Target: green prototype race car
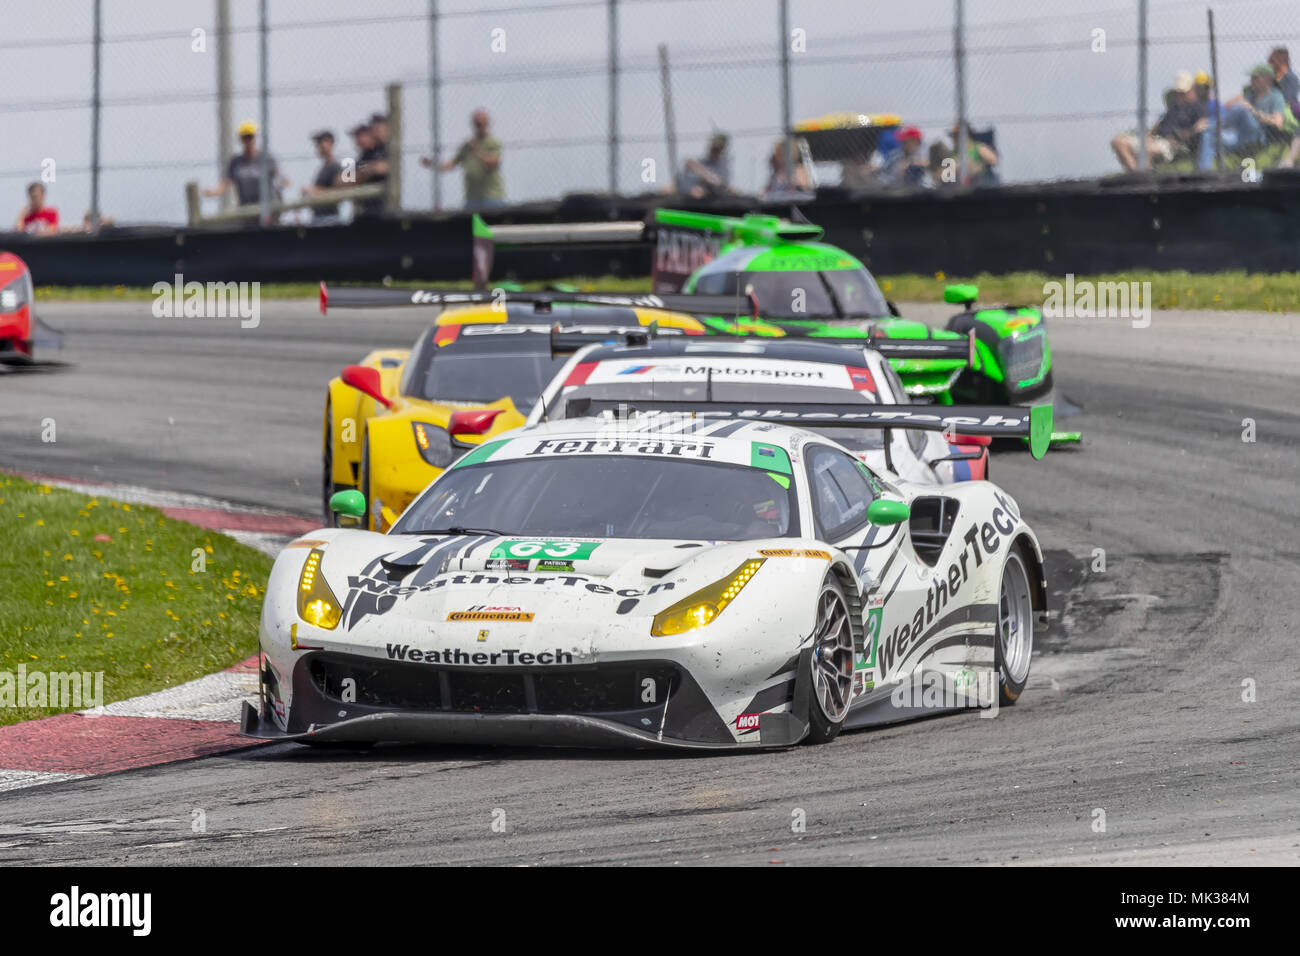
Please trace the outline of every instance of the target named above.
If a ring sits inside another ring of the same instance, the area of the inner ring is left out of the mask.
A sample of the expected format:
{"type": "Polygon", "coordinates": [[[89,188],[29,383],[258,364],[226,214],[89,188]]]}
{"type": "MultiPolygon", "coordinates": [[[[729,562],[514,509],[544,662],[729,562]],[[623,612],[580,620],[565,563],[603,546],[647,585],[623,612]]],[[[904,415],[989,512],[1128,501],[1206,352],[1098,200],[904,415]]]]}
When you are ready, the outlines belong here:
{"type": "Polygon", "coordinates": [[[693,271],[682,288],[685,293],[749,296],[758,318],[747,321],[710,316],[705,322],[716,331],[737,334],[797,335],[815,338],[874,336],[893,339],[959,340],[975,331],[975,350],[970,363],[952,359],[892,359],[908,392],[916,398],[938,402],[1025,403],[1050,394],[1053,384],[1051,353],[1042,314],[1037,308],[1013,306],[976,308],[978,289],[973,285],[949,285],[945,290],[945,301],[963,307],[942,330],[899,316],[862,262],[844,250],[821,241],[821,227],[760,215],[734,217],[661,209],[655,212],[660,228],[695,230],[722,236],[716,257],[693,271]]]}
{"type": "MultiPolygon", "coordinates": [[[[653,293],[673,298],[670,308],[694,313],[714,333],[734,335],[953,341],[975,340],[967,357],[891,358],[891,363],[913,401],[943,404],[1027,404],[1050,400],[1070,409],[1054,396],[1052,357],[1041,310],[1026,306],[977,307],[978,287],[964,283],[945,287],[944,301],[961,307],[942,330],[900,316],[863,263],[847,251],[822,241],[822,227],[755,213],[738,217],[669,209],[655,209],[653,225],[639,222],[488,227],[475,216],[475,243],[548,244],[578,241],[639,241],[654,235],[653,293]],[[712,303],[733,296],[734,307],[721,315],[690,308],[689,299],[695,295],[712,303]]],[[[483,285],[493,257],[475,252],[476,284],[483,285]]],[[[1056,431],[1053,442],[1078,442],[1082,436],[1077,432],[1056,431]]]]}

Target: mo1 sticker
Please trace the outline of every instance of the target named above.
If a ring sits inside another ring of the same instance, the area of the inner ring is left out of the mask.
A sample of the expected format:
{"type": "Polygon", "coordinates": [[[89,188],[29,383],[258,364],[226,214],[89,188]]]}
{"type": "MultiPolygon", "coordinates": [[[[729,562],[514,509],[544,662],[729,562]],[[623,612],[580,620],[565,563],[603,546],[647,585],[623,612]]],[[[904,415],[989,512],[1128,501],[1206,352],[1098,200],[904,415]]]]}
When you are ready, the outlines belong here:
{"type": "Polygon", "coordinates": [[[506,540],[494,547],[489,556],[492,559],[587,559],[600,542],[557,541],[544,540],[506,540]]]}
{"type": "Polygon", "coordinates": [[[866,614],[862,654],[858,657],[855,666],[855,670],[862,670],[871,668],[875,666],[878,640],[880,635],[883,610],[883,606],[869,608],[866,614]]]}

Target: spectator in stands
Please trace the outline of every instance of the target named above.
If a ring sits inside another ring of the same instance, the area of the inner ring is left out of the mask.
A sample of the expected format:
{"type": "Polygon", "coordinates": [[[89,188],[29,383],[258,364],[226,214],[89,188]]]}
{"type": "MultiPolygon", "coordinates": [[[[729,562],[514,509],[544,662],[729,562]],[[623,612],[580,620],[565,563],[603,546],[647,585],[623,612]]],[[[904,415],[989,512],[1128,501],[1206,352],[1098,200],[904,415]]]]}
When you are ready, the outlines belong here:
{"type": "MultiPolygon", "coordinates": [[[[1292,114],[1292,120],[1300,120],[1300,78],[1290,69],[1289,52],[1286,47],[1277,47],[1270,53],[1268,64],[1274,68],[1274,80],[1292,114]]],[[[1300,133],[1293,138],[1286,156],[1280,161],[1279,166],[1285,168],[1293,168],[1300,159],[1300,133]]]]}
{"type": "Polygon", "coordinates": [[[260,203],[263,162],[269,163],[272,195],[272,201],[278,200],[280,189],[289,185],[289,181],[279,176],[278,167],[274,158],[268,155],[263,157],[256,145],[257,127],[252,121],[246,121],[239,126],[238,135],[241,142],[241,151],[233,156],[228,165],[226,175],[217,186],[203,191],[206,197],[219,197],[234,185],[240,206],[260,203]]]}
{"type": "MultiPolygon", "coordinates": [[[[336,187],[341,184],[342,167],[334,155],[335,138],[330,130],[322,130],[312,136],[316,151],[321,160],[321,164],[311,185],[304,187],[302,191],[304,196],[311,196],[336,187]]],[[[325,225],[339,220],[339,206],[334,204],[313,207],[312,222],[325,225]]]]}
{"type": "Polygon", "coordinates": [[[769,178],[763,193],[764,200],[784,200],[800,198],[808,198],[814,193],[805,167],[798,159],[798,153],[789,141],[783,139],[776,142],[769,157],[769,178]],[[793,167],[789,167],[791,153],[795,156],[793,167]]]}
{"type": "Polygon", "coordinates": [[[388,144],[389,132],[388,119],[384,114],[373,114],[367,127],[370,135],[368,147],[361,152],[357,160],[357,182],[382,182],[387,180],[389,173],[388,144]]]}
{"type": "Polygon", "coordinates": [[[1273,70],[1274,85],[1280,90],[1286,103],[1294,114],[1300,107],[1300,78],[1290,70],[1289,53],[1287,47],[1279,47],[1271,51],[1267,63],[1273,70]]]}
{"type": "MultiPolygon", "coordinates": [[[[479,107],[471,116],[473,135],[463,142],[453,157],[436,165],[439,172],[447,172],[459,165],[462,170],[466,211],[477,211],[503,205],[505,200],[504,186],[500,168],[502,156],[502,146],[499,140],[491,134],[489,115],[485,109],[479,107]]],[[[421,157],[421,164],[431,168],[437,161],[437,157],[421,157]]]]}
{"type": "Polygon", "coordinates": [[[20,209],[15,225],[15,231],[23,232],[34,235],[51,235],[59,232],[59,217],[57,209],[45,204],[46,192],[43,182],[36,181],[29,184],[27,188],[28,203],[20,209]]]}
{"type": "MultiPolygon", "coordinates": [[[[1000,180],[998,168],[1001,159],[994,144],[994,133],[992,129],[978,132],[967,122],[966,133],[968,153],[966,182],[968,185],[985,186],[997,185],[1000,180]]],[[[955,123],[950,131],[955,156],[959,147],[958,136],[960,127],[955,123]]]]}
{"type": "Polygon", "coordinates": [[[377,147],[382,148],[386,158],[390,140],[390,129],[389,120],[386,114],[376,112],[370,116],[370,128],[375,138],[377,147]]]}
{"type": "Polygon", "coordinates": [[[923,138],[921,131],[916,126],[905,126],[896,135],[900,148],[887,157],[876,174],[879,182],[885,185],[897,185],[917,187],[925,187],[934,185],[930,182],[928,158],[921,153],[923,138]]]}
{"type": "Polygon", "coordinates": [[[1224,152],[1241,152],[1265,146],[1271,136],[1278,139],[1284,138],[1288,111],[1282,92],[1274,85],[1274,69],[1266,64],[1257,64],[1250,72],[1250,82],[1241,94],[1224,103],[1222,108],[1210,112],[1206,131],[1201,140],[1200,168],[1212,168],[1216,121],[1221,122],[1221,135],[1224,152]]]}
{"type": "Polygon", "coordinates": [[[717,132],[710,139],[706,155],[698,159],[687,159],[678,183],[678,192],[696,199],[701,199],[731,194],[735,192],[730,185],[729,161],[727,155],[729,140],[725,133],[717,132]]]}
{"type": "MultiPolygon", "coordinates": [[[[379,140],[370,122],[361,122],[349,131],[356,147],[355,168],[355,180],[348,185],[360,185],[368,183],[381,183],[387,179],[389,169],[386,148],[379,140]]],[[[377,197],[354,202],[357,214],[370,215],[382,212],[384,204],[382,199],[377,197]]]]}
{"type": "MultiPolygon", "coordinates": [[[[1170,163],[1181,153],[1195,154],[1198,139],[1205,128],[1206,106],[1200,101],[1194,76],[1189,71],[1181,71],[1176,75],[1174,86],[1165,94],[1166,110],[1156,123],[1146,134],[1146,144],[1148,168],[1156,161],[1170,163]]],[[[1117,134],[1111,141],[1112,148],[1125,172],[1135,172],[1139,169],[1138,156],[1139,145],[1136,131],[1117,134]]]]}

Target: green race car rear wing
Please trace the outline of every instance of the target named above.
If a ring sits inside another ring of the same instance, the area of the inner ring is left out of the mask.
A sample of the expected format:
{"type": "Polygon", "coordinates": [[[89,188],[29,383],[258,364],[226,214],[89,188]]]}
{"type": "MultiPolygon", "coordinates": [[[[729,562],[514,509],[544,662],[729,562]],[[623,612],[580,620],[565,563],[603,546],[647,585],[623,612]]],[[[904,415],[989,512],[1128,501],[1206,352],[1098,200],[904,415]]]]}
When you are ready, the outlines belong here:
{"type": "Polygon", "coordinates": [[[658,224],[707,232],[723,236],[726,241],[738,241],[747,245],[770,245],[785,241],[817,241],[825,234],[823,228],[809,223],[794,222],[774,216],[758,214],[748,214],[742,217],[734,217],[689,211],[666,209],[656,209],[653,215],[658,224]]]}
{"type": "MultiPolygon", "coordinates": [[[[889,359],[904,360],[957,360],[969,365],[975,364],[976,336],[973,329],[960,338],[944,339],[893,339],[882,336],[836,336],[832,338],[811,336],[803,330],[783,328],[784,336],[764,338],[764,341],[794,340],[825,343],[834,346],[870,349],[889,359]]],[[[719,333],[746,337],[742,331],[734,333],[719,333]]]]}
{"type": "Polygon", "coordinates": [[[643,414],[686,415],[702,419],[739,420],[821,428],[912,429],[942,432],[955,438],[960,435],[987,436],[997,438],[1028,438],[1032,456],[1039,460],[1047,453],[1053,430],[1053,405],[1015,406],[955,405],[951,406],[881,405],[861,403],[794,403],[662,401],[652,399],[633,402],[582,397],[570,400],[565,407],[565,418],[588,417],[607,412],[620,416],[643,414]]]}

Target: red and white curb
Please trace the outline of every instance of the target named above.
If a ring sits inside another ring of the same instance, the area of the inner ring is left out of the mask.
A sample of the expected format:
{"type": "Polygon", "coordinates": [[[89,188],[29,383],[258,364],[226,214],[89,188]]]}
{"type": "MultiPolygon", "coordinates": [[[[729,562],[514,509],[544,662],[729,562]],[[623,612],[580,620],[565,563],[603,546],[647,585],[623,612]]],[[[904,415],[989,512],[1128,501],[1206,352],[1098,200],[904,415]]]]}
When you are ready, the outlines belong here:
{"type": "MultiPolygon", "coordinates": [[[[0,727],[0,792],[214,755],[257,746],[261,742],[238,736],[238,721],[243,701],[256,699],[258,657],[254,656],[228,669],[176,686],[88,711],[76,712],[0,727]]],[[[94,496],[159,508],[164,514],[228,536],[273,556],[291,539],[320,526],[316,520],[295,515],[234,505],[212,498],[39,474],[21,473],[25,479],[94,496]]]]}
{"type": "Polygon", "coordinates": [[[258,745],[258,741],[238,736],[238,719],[243,700],[256,698],[258,657],[254,656],[226,670],[171,688],[90,710],[0,727],[0,792],[223,753],[258,745]]]}

